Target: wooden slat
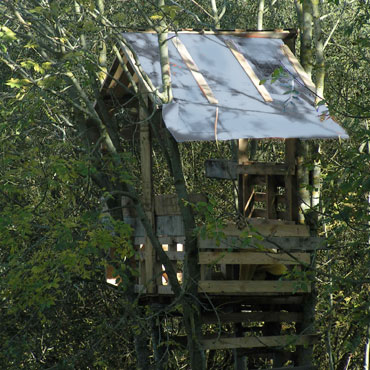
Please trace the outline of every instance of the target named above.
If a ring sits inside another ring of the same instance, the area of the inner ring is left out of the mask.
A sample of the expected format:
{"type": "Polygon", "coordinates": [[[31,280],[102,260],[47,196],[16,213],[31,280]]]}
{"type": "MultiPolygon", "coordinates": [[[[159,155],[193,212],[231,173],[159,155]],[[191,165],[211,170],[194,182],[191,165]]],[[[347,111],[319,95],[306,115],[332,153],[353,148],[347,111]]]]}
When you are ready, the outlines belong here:
{"type": "Polygon", "coordinates": [[[237,60],[244,71],[250,79],[253,84],[257,90],[264,100],[266,102],[272,102],[273,100],[269,93],[264,85],[260,84],[260,80],[259,79],[252,68],[247,60],[244,56],[238,49],[237,45],[233,41],[229,40],[224,40],[225,43],[234,56],[237,60]]]}
{"type": "MultiPolygon", "coordinates": [[[[259,234],[263,236],[288,236],[295,237],[293,236],[302,237],[306,237],[310,236],[309,229],[308,225],[298,225],[284,224],[280,225],[266,222],[265,224],[253,225],[249,231],[253,234],[259,234]]],[[[229,236],[239,236],[244,231],[248,231],[248,229],[241,230],[237,228],[234,224],[229,224],[224,230],[225,234],[229,236]]]]}
{"type": "Polygon", "coordinates": [[[251,162],[242,164],[238,164],[234,161],[218,159],[205,160],[206,177],[213,178],[235,180],[237,177],[237,175],[247,174],[254,175],[286,175],[291,174],[292,176],[295,172],[295,166],[280,163],[256,162],[251,162]]]}
{"type": "Polygon", "coordinates": [[[259,294],[270,293],[309,293],[311,289],[310,283],[295,281],[282,281],[278,280],[274,281],[268,281],[264,280],[260,281],[242,281],[238,280],[224,281],[219,281],[206,280],[198,282],[198,293],[225,294],[236,293],[240,294],[247,293],[255,293],[259,294]]]}
{"type": "Polygon", "coordinates": [[[276,163],[267,163],[262,162],[258,163],[251,163],[239,165],[237,167],[237,174],[263,175],[283,175],[291,173],[294,171],[294,167],[288,166],[286,164],[276,163]]]}
{"type": "Polygon", "coordinates": [[[283,347],[289,345],[310,345],[314,344],[316,340],[316,336],[312,335],[292,336],[277,336],[255,337],[224,338],[206,339],[202,339],[201,342],[204,349],[222,349],[245,348],[253,348],[276,347],[283,347]]]}
{"type": "Polygon", "coordinates": [[[257,264],[282,264],[287,265],[306,264],[310,263],[310,253],[293,253],[289,254],[283,253],[251,252],[239,251],[241,252],[199,252],[199,264],[257,264]]]}
{"type": "Polygon", "coordinates": [[[214,313],[210,314],[202,315],[201,319],[204,324],[228,323],[256,322],[299,322],[303,320],[303,313],[299,312],[279,312],[270,311],[266,312],[237,312],[222,314],[215,315],[214,313]]]}
{"type": "Polygon", "coordinates": [[[292,366],[284,367],[273,368],[257,369],[251,369],[254,370],[317,370],[317,367],[315,366],[309,365],[305,365],[303,366],[298,366],[290,367],[292,366]]]}
{"type": "Polygon", "coordinates": [[[198,249],[219,249],[236,250],[240,249],[249,250],[266,250],[271,249],[275,250],[278,249],[284,251],[312,251],[325,248],[325,239],[314,237],[269,237],[268,240],[258,240],[252,237],[248,243],[248,245],[238,238],[231,236],[226,236],[221,240],[217,241],[214,239],[204,239],[200,237],[198,239],[198,249]]]}
{"type": "Polygon", "coordinates": [[[122,42],[120,42],[120,46],[122,50],[125,54],[135,74],[139,77],[141,85],[141,87],[144,91],[142,92],[147,93],[148,93],[149,98],[154,101],[153,96],[153,91],[152,89],[147,82],[146,79],[150,80],[148,76],[146,74],[145,78],[143,77],[144,71],[140,71],[136,64],[134,56],[130,49],[122,42]]]}
{"type": "Polygon", "coordinates": [[[281,49],[288,59],[293,66],[297,73],[304,83],[309,90],[312,91],[315,95],[316,91],[316,87],[308,75],[300,64],[298,60],[292,52],[287,45],[283,44],[285,45],[281,45],[281,49]]]}
{"type": "Polygon", "coordinates": [[[204,95],[211,104],[218,104],[218,100],[217,100],[207,82],[204,77],[199,70],[198,66],[195,63],[185,46],[177,36],[171,39],[174,46],[175,46],[183,60],[192,74],[199,87],[204,95]]]}
{"type": "Polygon", "coordinates": [[[243,231],[248,232],[252,234],[259,234],[263,236],[288,236],[295,237],[293,236],[302,237],[306,237],[310,236],[309,229],[307,225],[277,224],[267,222],[264,224],[254,225],[248,230],[247,228],[241,230],[237,228],[234,224],[230,224],[222,231],[228,236],[239,236],[243,231]]]}

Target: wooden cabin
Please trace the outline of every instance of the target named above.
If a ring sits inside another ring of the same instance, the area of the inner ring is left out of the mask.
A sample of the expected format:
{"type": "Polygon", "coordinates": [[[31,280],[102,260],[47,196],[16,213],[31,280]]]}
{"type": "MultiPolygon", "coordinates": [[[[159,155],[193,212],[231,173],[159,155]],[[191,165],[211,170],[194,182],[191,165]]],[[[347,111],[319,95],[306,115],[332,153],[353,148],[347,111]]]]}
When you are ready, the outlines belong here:
{"type": "MultiPolygon", "coordinates": [[[[266,32],[224,31],[218,33],[186,31],[168,35],[168,41],[174,101],[164,106],[159,105],[154,89],[161,85],[157,40],[155,32],[124,33],[127,43],[121,42],[120,54],[116,59],[102,89],[102,95],[107,105],[118,101],[129,105],[144,122],[134,128],[140,134],[141,162],[144,207],[152,222],[155,232],[181,279],[184,250],[184,229],[176,195],[153,195],[152,182],[152,138],[149,126],[135,99],[134,84],[138,85],[156,115],[162,116],[165,125],[177,141],[214,140],[238,140],[238,159],[233,161],[225,158],[209,160],[205,162],[205,177],[233,181],[237,184],[239,216],[238,222],[230,223],[220,230],[223,237],[217,240],[199,237],[198,243],[201,274],[198,290],[204,306],[203,320],[206,325],[202,342],[206,350],[219,350],[232,349],[237,362],[247,356],[252,367],[254,357],[270,359],[275,369],[285,369],[289,365],[296,369],[312,369],[311,354],[315,338],[313,323],[314,301],[312,278],[315,252],[326,245],[305,222],[300,193],[304,186],[300,171],[305,172],[299,150],[300,139],[339,137],[347,137],[345,131],[329,117],[324,106],[315,107],[315,87],[294,56],[295,31],[266,32]],[[278,137],[284,145],[285,151],[279,162],[251,161],[246,154],[245,145],[252,140],[267,140],[278,137]]],[[[173,294],[159,261],[142,226],[128,200],[124,198],[122,202],[124,218],[134,229],[133,242],[138,252],[137,268],[139,272],[135,289],[145,303],[152,302],[171,303],[173,294]]],[[[192,202],[206,201],[207,194],[191,195],[192,202]]],[[[126,136],[135,137],[135,131],[128,124],[126,136]]],[[[112,283],[116,279],[109,270],[107,278],[112,283]]]]}

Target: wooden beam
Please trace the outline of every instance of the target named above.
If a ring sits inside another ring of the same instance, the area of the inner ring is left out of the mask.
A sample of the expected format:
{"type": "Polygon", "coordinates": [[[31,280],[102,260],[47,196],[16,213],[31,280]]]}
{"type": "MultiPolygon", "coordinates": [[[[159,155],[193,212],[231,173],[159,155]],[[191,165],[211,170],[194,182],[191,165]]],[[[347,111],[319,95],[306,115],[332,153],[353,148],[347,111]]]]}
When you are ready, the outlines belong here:
{"type": "Polygon", "coordinates": [[[295,166],[279,163],[257,162],[253,162],[238,164],[234,161],[218,159],[205,160],[206,177],[213,178],[221,179],[236,180],[238,175],[263,175],[261,176],[270,175],[294,175],[295,171],[295,166]]]}
{"type": "Polygon", "coordinates": [[[280,46],[283,53],[288,59],[293,66],[298,75],[304,83],[307,88],[314,94],[316,94],[316,87],[308,75],[300,64],[298,60],[294,54],[292,52],[286,44],[280,46]]]}
{"type": "Polygon", "coordinates": [[[201,319],[203,324],[231,323],[256,322],[298,322],[302,321],[303,317],[303,313],[299,312],[270,312],[237,312],[222,314],[215,315],[214,313],[210,314],[202,315],[201,319]]]}
{"type": "Polygon", "coordinates": [[[179,53],[184,62],[192,74],[200,89],[210,104],[218,105],[218,100],[214,95],[212,91],[204,77],[201,73],[198,67],[192,58],[185,46],[177,36],[172,38],[172,42],[175,47],[179,53]]]}
{"type": "Polygon", "coordinates": [[[262,294],[267,293],[289,293],[293,294],[298,293],[311,293],[311,284],[306,282],[298,281],[282,281],[278,280],[274,281],[268,281],[264,280],[260,281],[251,280],[245,281],[238,280],[222,281],[205,280],[203,281],[199,281],[198,286],[198,293],[224,294],[237,293],[239,294],[248,293],[262,294]]]}
{"type": "Polygon", "coordinates": [[[234,224],[230,224],[222,231],[228,236],[240,236],[242,232],[246,232],[246,234],[268,236],[278,236],[283,237],[287,236],[296,237],[310,237],[309,228],[307,225],[279,224],[269,223],[268,220],[266,223],[258,225],[251,225],[251,227],[240,230],[234,224]]]}
{"type": "Polygon", "coordinates": [[[222,249],[231,251],[236,250],[247,250],[256,251],[267,250],[292,251],[297,251],[301,252],[306,251],[313,251],[323,249],[325,249],[325,239],[316,237],[269,237],[268,240],[261,240],[251,237],[250,239],[244,240],[234,236],[226,236],[220,240],[210,239],[203,239],[202,237],[198,237],[198,249],[214,249],[218,250],[222,249]]]}
{"type": "Polygon", "coordinates": [[[248,251],[232,252],[226,251],[224,252],[199,252],[199,264],[247,264],[251,265],[253,264],[257,265],[268,264],[282,264],[287,265],[306,264],[310,263],[310,253],[292,253],[288,254],[284,253],[251,252],[248,251]]]}
{"type": "Polygon", "coordinates": [[[299,336],[295,335],[290,336],[288,335],[283,336],[250,337],[226,338],[205,339],[201,339],[201,343],[204,349],[222,349],[245,348],[254,348],[277,347],[282,347],[290,345],[303,346],[311,345],[315,343],[317,338],[313,335],[303,335],[299,336]]]}
{"type": "Polygon", "coordinates": [[[254,370],[317,370],[317,367],[312,365],[305,365],[303,366],[298,366],[290,367],[292,366],[285,367],[281,367],[275,368],[277,367],[272,368],[258,369],[251,369],[254,370]]]}
{"type": "Polygon", "coordinates": [[[131,50],[122,42],[120,42],[120,46],[122,50],[125,54],[129,62],[131,67],[140,80],[141,90],[142,92],[147,94],[152,101],[155,101],[152,88],[149,85],[146,80],[147,78],[150,82],[149,76],[145,75],[145,78],[143,77],[144,71],[140,71],[136,64],[134,55],[133,54],[131,50]]]}
{"type": "Polygon", "coordinates": [[[256,162],[252,163],[253,162],[249,163],[241,164],[237,166],[237,174],[263,175],[283,175],[291,173],[295,169],[284,164],[278,163],[269,163],[259,162],[261,163],[256,162]]]}
{"type": "Polygon", "coordinates": [[[265,102],[272,102],[273,100],[271,96],[264,85],[261,84],[259,79],[251,66],[247,60],[244,56],[239,50],[238,46],[231,40],[224,40],[224,42],[232,53],[257,90],[265,102]]]}

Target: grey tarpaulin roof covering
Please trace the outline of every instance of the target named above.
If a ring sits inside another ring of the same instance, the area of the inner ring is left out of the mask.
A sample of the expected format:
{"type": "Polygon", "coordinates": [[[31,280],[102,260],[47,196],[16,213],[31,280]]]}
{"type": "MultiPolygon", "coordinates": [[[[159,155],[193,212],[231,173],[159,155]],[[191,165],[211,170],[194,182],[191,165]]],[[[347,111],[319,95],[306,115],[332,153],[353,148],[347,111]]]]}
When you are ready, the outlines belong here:
{"type": "MultiPolygon", "coordinates": [[[[330,118],[324,105],[314,107],[315,95],[309,90],[313,88],[312,82],[305,80],[305,75],[299,72],[299,65],[294,66],[294,57],[287,52],[282,40],[269,38],[247,38],[229,35],[186,33],[168,34],[168,43],[174,101],[163,106],[163,117],[165,124],[177,141],[218,140],[226,140],[242,138],[348,138],[345,130],[330,118]],[[255,85],[232,50],[238,52],[255,73],[257,80],[255,85]],[[277,81],[271,83],[271,74],[280,66],[283,71],[277,81]],[[208,93],[202,87],[202,83],[193,76],[192,70],[197,69],[208,89],[208,93]],[[179,43],[193,62],[193,66],[187,62],[184,52],[178,51],[179,43]],[[268,98],[264,98],[258,90],[266,88],[268,98]],[[259,80],[267,80],[264,84],[259,84],[259,80]]],[[[125,33],[124,36],[134,49],[144,70],[155,86],[161,90],[161,78],[159,58],[158,39],[156,33],[125,33]]]]}

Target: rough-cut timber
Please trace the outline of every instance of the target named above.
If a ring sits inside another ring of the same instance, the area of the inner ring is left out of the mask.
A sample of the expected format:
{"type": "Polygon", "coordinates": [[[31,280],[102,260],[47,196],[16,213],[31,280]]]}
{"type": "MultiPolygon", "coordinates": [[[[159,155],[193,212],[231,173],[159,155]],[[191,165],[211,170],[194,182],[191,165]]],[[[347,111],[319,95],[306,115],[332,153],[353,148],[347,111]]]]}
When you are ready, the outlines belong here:
{"type": "Polygon", "coordinates": [[[221,179],[236,180],[237,176],[242,174],[259,175],[293,175],[296,167],[287,164],[279,163],[250,162],[242,164],[238,164],[237,162],[229,160],[217,159],[211,159],[205,161],[206,177],[210,178],[221,179]]]}
{"type": "Polygon", "coordinates": [[[310,253],[288,253],[290,254],[282,253],[254,252],[248,251],[232,252],[225,251],[221,252],[199,252],[199,264],[251,264],[261,265],[268,264],[273,264],[296,265],[303,264],[305,265],[310,263],[310,253]]]}
{"type": "Polygon", "coordinates": [[[245,348],[253,348],[276,347],[283,347],[289,345],[303,346],[307,345],[311,345],[315,342],[317,338],[313,335],[309,335],[293,336],[281,335],[283,336],[249,337],[228,338],[202,339],[201,342],[205,349],[222,349],[245,348]]]}
{"type": "Polygon", "coordinates": [[[246,294],[250,293],[259,294],[275,294],[288,293],[292,294],[301,293],[308,293],[311,291],[311,287],[309,283],[302,281],[285,281],[247,280],[249,281],[235,280],[218,281],[212,280],[200,280],[198,286],[199,293],[220,294],[220,295],[227,294],[246,294]]]}
{"type": "Polygon", "coordinates": [[[210,314],[206,314],[202,315],[202,321],[206,324],[229,323],[252,322],[260,322],[258,321],[267,322],[297,322],[302,321],[303,315],[301,312],[276,312],[271,311],[267,312],[237,312],[222,314],[210,314]]]}
{"type": "Polygon", "coordinates": [[[240,249],[260,251],[272,249],[283,251],[313,251],[321,249],[325,249],[325,241],[323,238],[315,237],[283,237],[275,236],[260,240],[252,237],[247,239],[239,238],[236,236],[227,236],[218,240],[216,239],[204,239],[199,236],[199,249],[225,249],[231,251],[240,249]]]}

